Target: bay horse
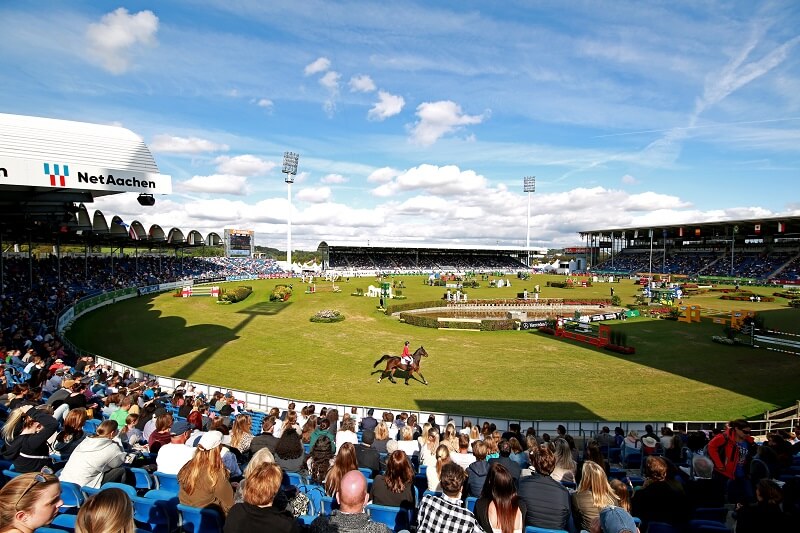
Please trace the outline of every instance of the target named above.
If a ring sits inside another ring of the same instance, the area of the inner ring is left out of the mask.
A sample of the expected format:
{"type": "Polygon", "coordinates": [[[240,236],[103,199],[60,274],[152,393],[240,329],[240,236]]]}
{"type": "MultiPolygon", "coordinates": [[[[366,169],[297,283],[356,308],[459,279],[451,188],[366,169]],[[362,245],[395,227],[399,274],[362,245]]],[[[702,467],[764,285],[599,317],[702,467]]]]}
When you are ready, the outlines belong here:
{"type": "Polygon", "coordinates": [[[387,354],[384,355],[374,363],[373,368],[377,367],[381,362],[386,361],[386,366],[384,370],[372,373],[380,372],[378,383],[382,381],[383,377],[388,374],[388,379],[393,383],[397,383],[394,379],[394,375],[397,370],[406,371],[405,384],[408,385],[409,378],[416,372],[422,379],[424,385],[429,385],[420,371],[421,357],[429,357],[423,346],[420,346],[412,355],[413,361],[410,365],[406,365],[401,362],[401,357],[387,354]]]}

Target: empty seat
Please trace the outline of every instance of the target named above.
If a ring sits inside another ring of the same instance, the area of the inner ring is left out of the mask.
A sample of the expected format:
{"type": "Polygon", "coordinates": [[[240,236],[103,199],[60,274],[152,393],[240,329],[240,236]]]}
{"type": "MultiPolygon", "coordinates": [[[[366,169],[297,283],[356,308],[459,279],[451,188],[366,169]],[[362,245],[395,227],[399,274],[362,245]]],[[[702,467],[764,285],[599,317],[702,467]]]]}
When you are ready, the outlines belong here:
{"type": "Polygon", "coordinates": [[[408,509],[404,509],[400,507],[387,506],[374,504],[368,504],[366,509],[372,521],[382,523],[386,525],[394,531],[409,530],[412,520],[412,511],[408,509]]]}
{"type": "Polygon", "coordinates": [[[158,483],[158,489],[171,491],[177,494],[179,491],[179,484],[176,475],[168,474],[156,471],[154,475],[158,483]]]}
{"type": "Polygon", "coordinates": [[[178,504],[177,508],[180,513],[181,518],[182,530],[186,533],[218,533],[222,531],[223,525],[222,518],[217,510],[206,508],[199,508],[178,504]]]}

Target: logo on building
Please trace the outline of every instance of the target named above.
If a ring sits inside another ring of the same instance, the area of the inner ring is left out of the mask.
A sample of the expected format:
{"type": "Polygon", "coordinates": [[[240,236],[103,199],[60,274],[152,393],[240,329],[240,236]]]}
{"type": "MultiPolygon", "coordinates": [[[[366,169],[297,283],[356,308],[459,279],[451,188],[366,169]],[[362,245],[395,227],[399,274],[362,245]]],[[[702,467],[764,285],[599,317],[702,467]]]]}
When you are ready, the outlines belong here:
{"type": "Polygon", "coordinates": [[[56,187],[54,186],[66,187],[66,179],[69,175],[69,169],[68,165],[63,165],[55,164],[51,166],[49,163],[44,163],[44,174],[49,176],[51,186],[56,187]],[[51,173],[51,167],[53,171],[51,173]],[[57,182],[57,177],[58,179],[58,185],[57,182]]]}

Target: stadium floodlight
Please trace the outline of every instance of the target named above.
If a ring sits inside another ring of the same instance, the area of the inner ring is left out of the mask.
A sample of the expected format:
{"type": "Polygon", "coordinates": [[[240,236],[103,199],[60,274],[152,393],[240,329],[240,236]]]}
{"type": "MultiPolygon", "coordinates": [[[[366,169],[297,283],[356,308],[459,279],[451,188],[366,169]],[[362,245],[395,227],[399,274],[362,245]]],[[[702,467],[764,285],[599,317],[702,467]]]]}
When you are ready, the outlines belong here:
{"type": "Polygon", "coordinates": [[[299,153],[287,152],[284,153],[283,160],[282,173],[286,174],[285,181],[287,185],[288,210],[287,215],[287,257],[286,255],[287,268],[291,270],[292,266],[292,261],[291,254],[292,250],[291,245],[291,214],[292,208],[291,185],[294,181],[294,177],[297,173],[299,158],[299,153]]]}
{"type": "Polygon", "coordinates": [[[531,199],[531,195],[535,190],[535,183],[536,177],[524,177],[523,184],[523,188],[524,192],[528,193],[527,227],[526,247],[527,253],[527,265],[529,269],[531,265],[530,250],[530,217],[531,199]]]}

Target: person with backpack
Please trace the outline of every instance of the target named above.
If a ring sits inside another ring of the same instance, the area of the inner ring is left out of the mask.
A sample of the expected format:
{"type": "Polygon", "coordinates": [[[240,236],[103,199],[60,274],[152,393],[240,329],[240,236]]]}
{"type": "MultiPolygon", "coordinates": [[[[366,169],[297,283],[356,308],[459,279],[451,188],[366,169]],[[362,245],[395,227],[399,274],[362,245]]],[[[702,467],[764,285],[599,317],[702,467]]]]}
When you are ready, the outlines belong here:
{"type": "Polygon", "coordinates": [[[737,419],[729,422],[727,429],[712,438],[708,445],[707,454],[714,464],[713,479],[717,480],[720,490],[727,492],[728,500],[732,503],[750,504],[752,498],[752,489],[747,478],[749,471],[749,461],[754,440],[750,435],[750,425],[745,419],[737,419]]]}

